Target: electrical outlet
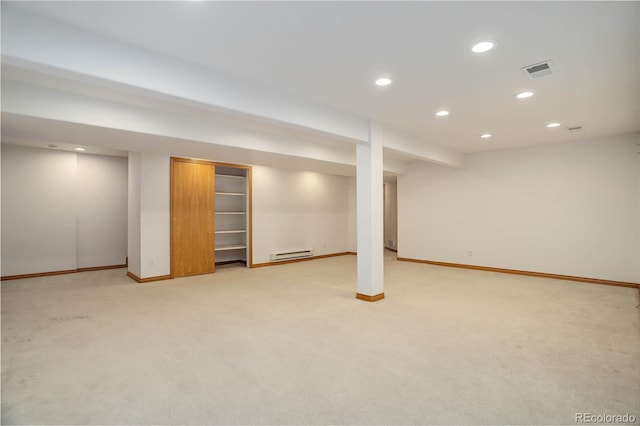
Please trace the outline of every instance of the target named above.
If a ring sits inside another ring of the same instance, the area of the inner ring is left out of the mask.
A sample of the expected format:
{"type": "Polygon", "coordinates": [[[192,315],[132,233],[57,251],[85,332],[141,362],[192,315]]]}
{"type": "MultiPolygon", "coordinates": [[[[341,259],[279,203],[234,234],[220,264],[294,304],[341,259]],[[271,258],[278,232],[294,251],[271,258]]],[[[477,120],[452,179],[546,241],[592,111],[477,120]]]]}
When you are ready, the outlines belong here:
{"type": "Polygon", "coordinates": [[[148,261],[148,265],[149,267],[153,267],[155,264],[155,259],[153,258],[149,258],[148,261]]]}
{"type": "Polygon", "coordinates": [[[473,252],[472,250],[468,250],[468,256],[471,257],[473,256],[473,252]]]}

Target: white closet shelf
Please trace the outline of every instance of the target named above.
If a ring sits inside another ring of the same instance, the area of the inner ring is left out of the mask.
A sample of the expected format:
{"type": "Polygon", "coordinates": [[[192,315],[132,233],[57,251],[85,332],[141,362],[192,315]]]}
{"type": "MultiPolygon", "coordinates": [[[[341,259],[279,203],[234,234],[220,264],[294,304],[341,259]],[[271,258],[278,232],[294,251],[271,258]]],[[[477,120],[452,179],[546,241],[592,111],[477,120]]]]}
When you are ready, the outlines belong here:
{"type": "Polygon", "coordinates": [[[228,175],[222,174],[216,174],[215,177],[217,178],[221,178],[238,179],[245,179],[245,176],[228,175]]]}
{"type": "Polygon", "coordinates": [[[232,196],[244,196],[247,194],[240,192],[215,192],[215,195],[232,196]]]}
{"type": "Polygon", "coordinates": [[[216,234],[228,234],[241,233],[245,233],[248,231],[244,230],[240,230],[223,230],[215,231],[216,234]]]}
{"type": "Polygon", "coordinates": [[[247,246],[245,245],[240,245],[234,244],[236,245],[227,245],[217,246],[215,247],[215,251],[222,251],[233,250],[246,249],[247,246]]]}
{"type": "Polygon", "coordinates": [[[245,212],[218,212],[218,211],[214,213],[217,215],[243,215],[247,213],[245,212]]]}

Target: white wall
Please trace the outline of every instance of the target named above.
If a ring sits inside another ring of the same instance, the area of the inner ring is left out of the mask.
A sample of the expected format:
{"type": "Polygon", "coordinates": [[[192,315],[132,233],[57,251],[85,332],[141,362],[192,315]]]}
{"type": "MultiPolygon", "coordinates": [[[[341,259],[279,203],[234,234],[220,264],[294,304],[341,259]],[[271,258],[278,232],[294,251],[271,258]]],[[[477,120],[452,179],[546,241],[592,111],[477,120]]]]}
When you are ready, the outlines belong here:
{"type": "Polygon", "coordinates": [[[141,278],[170,275],[170,157],[162,154],[141,153],[141,202],[140,206],[141,258],[141,278]]]}
{"type": "Polygon", "coordinates": [[[126,255],[126,158],[80,155],[76,153],[10,145],[2,143],[2,276],[69,270],[84,267],[124,264],[126,255]]]}
{"type": "Polygon", "coordinates": [[[93,155],[77,155],[77,162],[77,264],[77,268],[100,266],[124,264],[127,250],[127,159],[120,157],[116,157],[93,155]]]}
{"type": "Polygon", "coordinates": [[[386,182],[384,185],[385,189],[384,206],[384,243],[386,247],[395,249],[397,246],[397,184],[394,182],[386,182]]]}
{"type": "Polygon", "coordinates": [[[128,271],[140,278],[148,278],[170,275],[170,156],[159,154],[129,152],[129,196],[128,219],[128,248],[129,264],[128,271]]]}
{"type": "Polygon", "coordinates": [[[424,163],[413,163],[406,175],[398,177],[399,257],[496,267],[631,282],[640,282],[640,251],[638,159],[638,135],[624,136],[468,155],[466,169],[452,169],[424,163]]]}
{"type": "MultiPolygon", "coordinates": [[[[253,166],[253,263],[269,263],[271,253],[302,248],[312,248],[315,256],[348,251],[350,183],[355,183],[354,178],[303,171],[294,171],[261,166],[253,166]]],[[[170,157],[164,155],[143,153],[129,153],[129,271],[141,278],[170,275],[170,157]]]]}
{"type": "Polygon", "coordinates": [[[354,177],[349,180],[348,209],[348,251],[353,252],[353,253],[357,252],[357,197],[356,178],[354,177]]]}
{"type": "Polygon", "coordinates": [[[349,251],[348,243],[349,215],[349,187],[353,178],[323,174],[313,172],[278,169],[261,166],[253,166],[253,263],[269,263],[271,253],[300,249],[312,248],[315,255],[319,255],[349,251]]]}
{"type": "Polygon", "coordinates": [[[2,206],[2,272],[3,276],[76,269],[76,185],[77,165],[75,153],[29,148],[3,144],[1,145],[2,153],[2,206]]]}
{"type": "Polygon", "coordinates": [[[128,157],[128,223],[127,227],[128,243],[127,251],[128,255],[128,271],[140,278],[142,274],[141,269],[141,225],[140,221],[141,201],[141,153],[135,152],[129,152],[128,157]]]}

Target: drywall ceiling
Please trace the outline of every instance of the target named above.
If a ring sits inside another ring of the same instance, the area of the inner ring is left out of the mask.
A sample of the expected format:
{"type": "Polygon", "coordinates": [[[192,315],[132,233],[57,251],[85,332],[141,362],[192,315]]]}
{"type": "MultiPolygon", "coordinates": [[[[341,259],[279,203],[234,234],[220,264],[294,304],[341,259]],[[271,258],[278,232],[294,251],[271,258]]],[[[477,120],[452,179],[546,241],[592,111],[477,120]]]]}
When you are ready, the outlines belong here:
{"type": "Polygon", "coordinates": [[[39,15],[191,63],[202,65],[262,86],[384,123],[425,140],[466,153],[472,152],[634,132],[639,131],[639,55],[639,2],[177,2],[22,2],[17,6],[39,15]],[[539,80],[529,80],[519,68],[545,60],[553,60],[554,74],[539,80]],[[494,39],[498,45],[485,55],[474,54],[469,50],[475,40],[494,39]],[[381,75],[389,75],[394,82],[386,88],[375,87],[372,80],[381,75]],[[513,95],[526,89],[535,91],[534,97],[520,102],[513,95]],[[436,118],[435,111],[446,107],[451,113],[447,118],[436,118]],[[566,126],[585,126],[581,133],[568,133],[566,126]],[[563,124],[553,131],[544,126],[552,120],[563,124]],[[494,134],[490,140],[480,140],[478,136],[485,131],[494,134]]]}

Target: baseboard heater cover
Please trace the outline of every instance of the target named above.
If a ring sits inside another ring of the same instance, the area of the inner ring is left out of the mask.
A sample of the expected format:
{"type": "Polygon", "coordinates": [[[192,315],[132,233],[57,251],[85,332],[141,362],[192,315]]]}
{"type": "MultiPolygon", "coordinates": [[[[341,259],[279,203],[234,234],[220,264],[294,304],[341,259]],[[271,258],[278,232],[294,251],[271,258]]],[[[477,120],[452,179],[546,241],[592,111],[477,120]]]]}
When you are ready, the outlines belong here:
{"type": "Polygon", "coordinates": [[[285,260],[295,259],[309,257],[313,256],[312,250],[308,250],[290,251],[291,252],[274,253],[270,255],[270,261],[275,262],[285,260]]]}

